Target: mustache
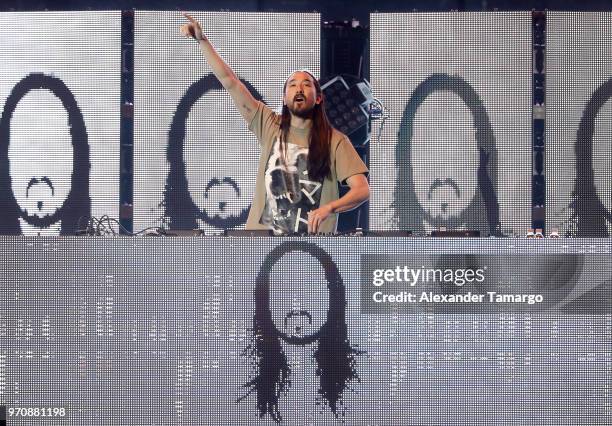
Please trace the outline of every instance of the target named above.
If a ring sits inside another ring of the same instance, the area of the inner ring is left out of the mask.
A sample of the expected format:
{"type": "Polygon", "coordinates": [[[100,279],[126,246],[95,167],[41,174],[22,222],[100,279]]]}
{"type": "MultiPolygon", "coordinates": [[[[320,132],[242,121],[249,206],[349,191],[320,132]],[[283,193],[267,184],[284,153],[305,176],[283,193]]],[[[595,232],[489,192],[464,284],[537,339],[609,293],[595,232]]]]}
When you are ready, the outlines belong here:
{"type": "Polygon", "coordinates": [[[51,189],[53,197],[54,195],[54,189],[53,185],[51,181],[48,177],[45,176],[40,179],[38,179],[34,177],[31,178],[27,186],[26,191],[26,197],[30,196],[29,195],[29,189],[33,186],[43,182],[45,184],[51,189]]]}
{"type": "Polygon", "coordinates": [[[293,310],[286,314],[284,321],[284,325],[286,329],[288,321],[291,317],[295,317],[304,316],[308,318],[309,322],[309,324],[312,324],[312,316],[308,311],[302,310],[299,311],[293,310]]]}
{"type": "Polygon", "coordinates": [[[299,98],[303,99],[304,101],[306,98],[306,96],[301,92],[299,92],[294,95],[293,101],[295,101],[299,98]]]}
{"type": "Polygon", "coordinates": [[[430,200],[434,191],[440,187],[445,186],[449,186],[454,189],[456,196],[459,197],[460,195],[460,191],[457,183],[451,178],[447,178],[443,180],[436,178],[429,188],[427,196],[430,200]]]}
{"type": "Polygon", "coordinates": [[[240,195],[240,189],[235,181],[230,177],[225,177],[221,180],[215,177],[210,180],[206,186],[204,194],[207,199],[209,190],[216,186],[220,185],[223,183],[227,184],[233,187],[233,188],[239,197],[240,195]]]}

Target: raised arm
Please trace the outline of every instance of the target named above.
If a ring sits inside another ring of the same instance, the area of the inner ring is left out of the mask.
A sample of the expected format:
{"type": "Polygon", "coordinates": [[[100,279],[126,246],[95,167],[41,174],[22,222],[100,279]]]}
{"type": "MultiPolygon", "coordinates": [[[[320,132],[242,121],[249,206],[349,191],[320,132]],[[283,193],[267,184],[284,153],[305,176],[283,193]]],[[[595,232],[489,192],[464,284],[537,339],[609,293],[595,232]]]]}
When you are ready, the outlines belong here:
{"type": "Polygon", "coordinates": [[[185,13],[183,15],[190,21],[186,24],[181,26],[180,31],[184,36],[193,38],[197,40],[204,56],[211,68],[214,74],[230,95],[239,112],[246,121],[250,123],[255,115],[258,106],[257,101],[228,65],[215,50],[207,38],[203,33],[200,24],[192,17],[185,13]]]}

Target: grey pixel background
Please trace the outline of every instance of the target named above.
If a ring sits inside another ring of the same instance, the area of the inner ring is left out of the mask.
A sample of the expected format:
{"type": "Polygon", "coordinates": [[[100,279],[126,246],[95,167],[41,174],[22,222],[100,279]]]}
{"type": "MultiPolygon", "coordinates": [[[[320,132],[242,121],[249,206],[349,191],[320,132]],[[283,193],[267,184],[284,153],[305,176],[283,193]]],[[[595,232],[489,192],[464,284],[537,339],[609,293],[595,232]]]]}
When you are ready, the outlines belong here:
{"type": "MultiPolygon", "coordinates": [[[[121,45],[121,11],[73,12],[3,12],[0,16],[0,60],[2,64],[2,76],[0,80],[0,108],[4,108],[4,104],[15,84],[31,73],[43,73],[61,79],[72,93],[82,113],[87,131],[91,166],[90,179],[91,215],[98,217],[105,215],[119,218],[120,114],[121,45]]],[[[54,128],[58,122],[56,117],[58,101],[53,97],[53,103],[48,103],[50,96],[40,98],[47,108],[46,114],[38,108],[34,112],[41,128],[31,130],[37,132],[42,129],[48,133],[50,142],[57,132],[54,128]]],[[[33,144],[28,155],[32,169],[41,170],[36,162],[49,164],[49,159],[57,158],[56,167],[64,167],[62,152],[33,144]]],[[[60,230],[42,230],[43,235],[56,235],[60,230]]],[[[48,172],[53,173],[53,164],[48,172]]],[[[71,182],[63,183],[69,187],[71,182]]]]}
{"type": "MultiPolygon", "coordinates": [[[[163,209],[161,205],[169,166],[166,160],[169,128],[180,99],[191,84],[211,72],[196,42],[180,35],[179,28],[187,20],[178,12],[136,11],[134,45],[134,229],[139,230],[148,227],[162,225],[163,209]]],[[[276,109],[282,106],[282,91],[285,80],[294,70],[306,68],[319,78],[320,36],[320,15],[316,13],[265,13],[193,12],[193,17],[199,21],[210,41],[239,77],[247,80],[256,88],[270,107],[276,109]]],[[[203,193],[210,178],[232,177],[241,189],[240,199],[229,199],[228,210],[237,210],[249,207],[253,195],[259,155],[259,144],[234,106],[229,95],[223,91],[216,91],[204,96],[191,111],[190,120],[196,132],[188,133],[183,157],[193,170],[200,170],[199,180],[190,187],[193,196],[203,193]]],[[[216,229],[203,222],[197,226],[205,230],[216,229]]],[[[208,199],[212,210],[217,200],[208,199]]]]}
{"type": "MultiPolygon", "coordinates": [[[[218,237],[159,239],[67,239],[0,239],[0,262],[7,267],[0,280],[0,403],[9,406],[66,406],[69,416],[55,424],[274,424],[268,416],[258,421],[254,394],[236,404],[251,373],[250,359],[240,355],[250,340],[255,278],[267,254],[282,242],[299,239],[232,239],[218,237]]],[[[524,254],[599,253],[586,258],[579,283],[610,290],[609,265],[601,264],[612,251],[608,240],[531,241],[508,239],[320,239],[300,239],[317,245],[329,253],[340,272],[347,294],[346,319],[350,344],[365,353],[355,359],[360,382],[351,382],[344,394],[345,424],[482,424],[534,425],[551,424],[608,424],[612,421],[609,381],[612,370],[612,316],[558,313],[368,315],[359,312],[360,260],[364,253],[403,257],[413,253],[434,256],[439,253],[487,255],[524,254]],[[594,274],[599,282],[588,282],[594,274]]],[[[291,386],[281,398],[280,410],[287,424],[331,424],[336,421],[327,407],[316,405],[318,381],[312,356],[314,345],[285,347],[291,370],[291,386]]],[[[308,291],[314,264],[302,256],[282,258],[277,271],[286,276],[273,282],[289,301],[296,290],[308,291]]],[[[534,271],[522,269],[515,271],[527,281],[534,271]]],[[[571,293],[560,304],[571,304],[579,296],[571,293]]]]}
{"type": "MultiPolygon", "coordinates": [[[[547,12],[546,91],[546,221],[548,229],[556,226],[562,234],[576,235],[576,230],[572,225],[572,203],[576,177],[576,145],[578,128],[588,102],[595,91],[612,77],[612,66],[609,61],[612,51],[612,47],[607,41],[612,31],[612,12],[547,12]]],[[[593,133],[592,170],[607,176],[608,181],[612,181],[612,102],[607,101],[594,119],[595,127],[593,133]]],[[[597,187],[597,194],[608,206],[612,205],[612,184],[606,188],[597,187]]],[[[594,221],[596,213],[592,211],[592,217],[584,217],[587,222],[594,221]]],[[[608,222],[606,226],[609,236],[612,225],[608,222]]]]}
{"type": "MultiPolygon", "coordinates": [[[[370,178],[372,193],[370,201],[370,228],[378,230],[398,229],[392,206],[397,167],[403,167],[394,156],[403,111],[415,88],[431,74],[440,73],[461,77],[471,85],[479,96],[488,114],[494,134],[498,160],[497,195],[499,199],[502,233],[522,235],[531,225],[531,113],[532,107],[531,12],[480,12],[448,13],[375,13],[371,15],[370,64],[373,93],[390,112],[380,135],[373,133],[370,148],[370,178]]],[[[455,119],[445,112],[445,105],[441,102],[437,108],[439,113],[431,116],[432,129],[441,122],[455,119]]],[[[462,167],[462,154],[457,150],[455,166],[462,167]]],[[[402,204],[401,208],[416,213],[413,206],[402,204]]]]}

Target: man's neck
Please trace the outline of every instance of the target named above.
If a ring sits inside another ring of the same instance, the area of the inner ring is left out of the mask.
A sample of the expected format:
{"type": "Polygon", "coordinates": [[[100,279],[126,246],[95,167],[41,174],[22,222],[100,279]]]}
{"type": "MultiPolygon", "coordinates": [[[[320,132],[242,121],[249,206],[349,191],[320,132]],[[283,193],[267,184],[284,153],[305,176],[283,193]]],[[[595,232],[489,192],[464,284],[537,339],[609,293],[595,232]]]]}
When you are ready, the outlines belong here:
{"type": "Polygon", "coordinates": [[[293,127],[300,129],[309,129],[311,128],[313,124],[313,120],[310,118],[302,118],[293,114],[291,114],[291,120],[290,125],[293,127]]]}

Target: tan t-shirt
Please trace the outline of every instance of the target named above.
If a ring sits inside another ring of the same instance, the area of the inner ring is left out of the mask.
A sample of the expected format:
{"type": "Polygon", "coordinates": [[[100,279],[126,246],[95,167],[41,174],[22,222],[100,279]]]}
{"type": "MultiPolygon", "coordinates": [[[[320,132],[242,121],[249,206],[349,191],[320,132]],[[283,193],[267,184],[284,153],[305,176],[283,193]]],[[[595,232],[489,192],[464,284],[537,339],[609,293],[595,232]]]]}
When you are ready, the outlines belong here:
{"type": "MultiPolygon", "coordinates": [[[[342,183],[348,178],[357,174],[365,174],[369,171],[346,136],[334,128],[332,135],[330,150],[331,177],[327,177],[321,182],[315,182],[309,179],[307,173],[307,159],[310,129],[302,129],[291,127],[288,136],[287,152],[283,155],[280,151],[280,117],[264,104],[260,102],[256,113],[248,128],[255,134],[261,145],[261,154],[259,162],[255,193],[247,221],[246,229],[272,229],[277,233],[307,232],[307,212],[339,198],[338,182],[342,183]]],[[[324,233],[336,232],[337,214],[331,214],[321,225],[319,232],[324,233]]]]}

